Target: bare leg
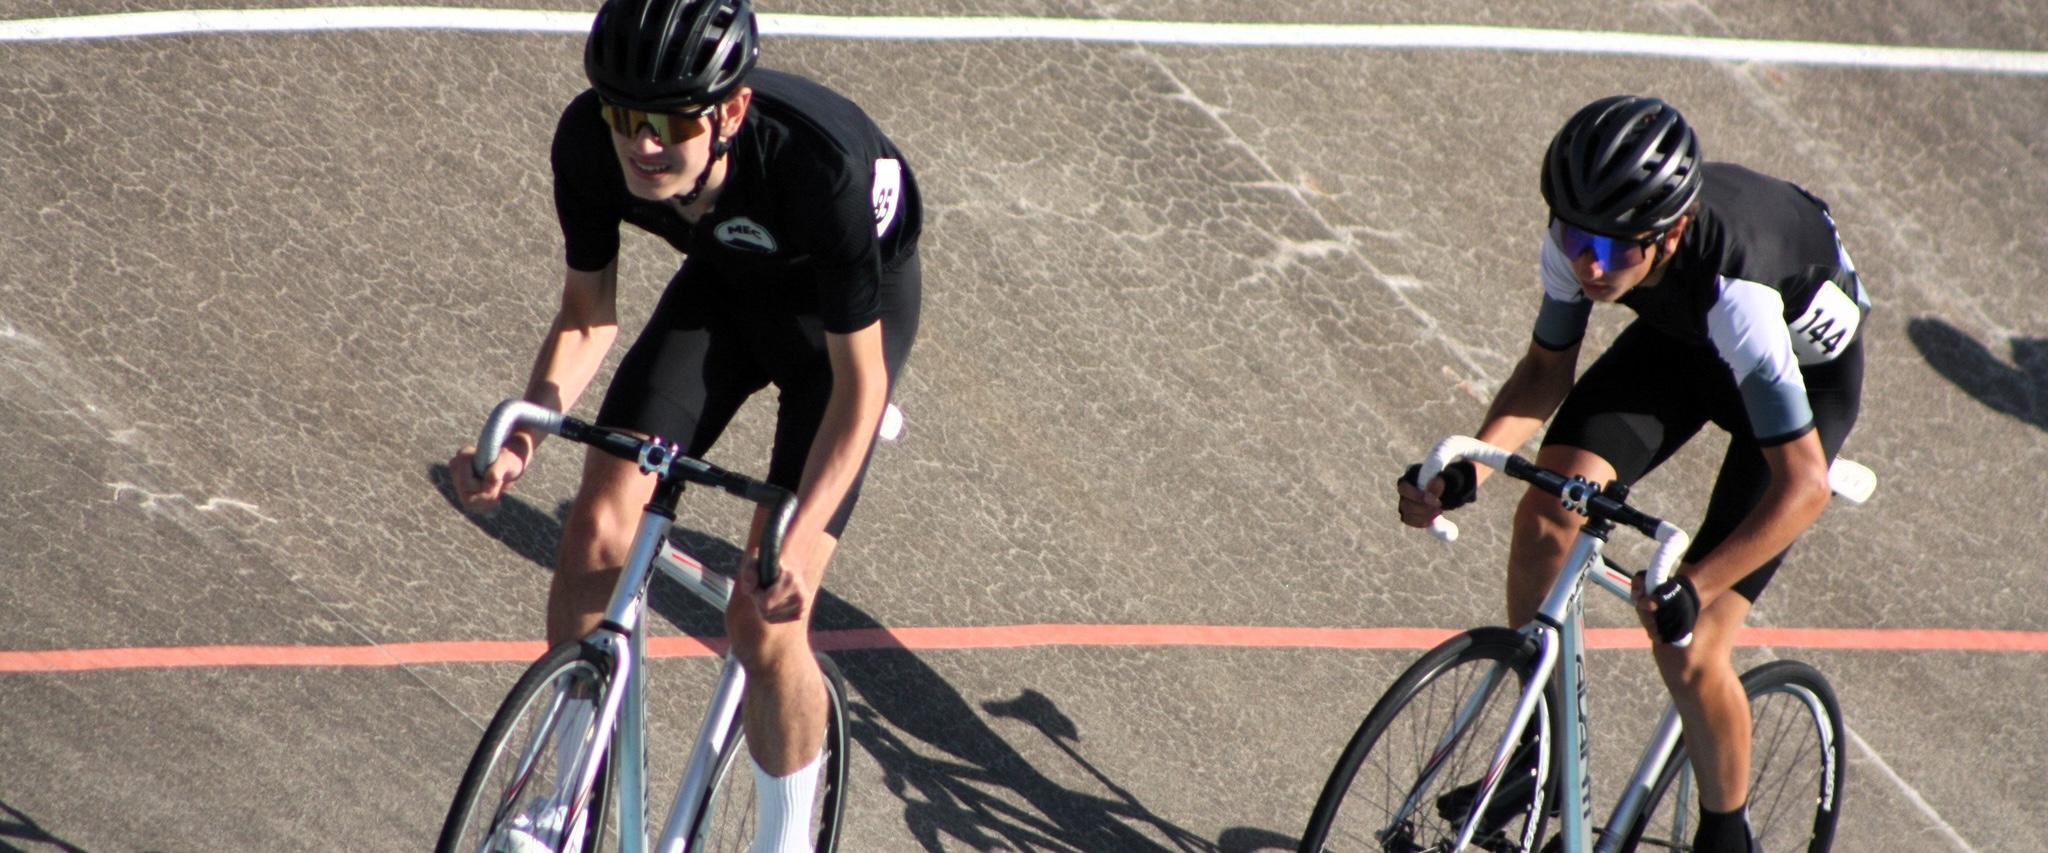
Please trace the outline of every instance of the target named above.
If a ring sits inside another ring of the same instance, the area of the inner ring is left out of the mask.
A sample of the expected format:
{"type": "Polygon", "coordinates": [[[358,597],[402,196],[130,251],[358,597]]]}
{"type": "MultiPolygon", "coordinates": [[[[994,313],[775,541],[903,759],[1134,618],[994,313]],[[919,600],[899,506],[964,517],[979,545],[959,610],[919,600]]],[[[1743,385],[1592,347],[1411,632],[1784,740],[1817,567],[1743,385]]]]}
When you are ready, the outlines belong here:
{"type": "MultiPolygon", "coordinates": [[[[1506,594],[1509,625],[1517,628],[1531,621],[1559,574],[1585,518],[1563,508],[1557,497],[1531,488],[1524,493],[1516,512],[1510,549],[1506,594]]],[[[1548,446],[1539,451],[1537,464],[1567,476],[1576,475],[1604,485],[1615,477],[1615,470],[1604,458],[1588,451],[1568,446],[1548,446]]]]}
{"type": "MultiPolygon", "coordinates": [[[[808,609],[799,620],[773,625],[762,620],[752,598],[754,591],[738,584],[727,612],[727,628],[735,653],[749,675],[741,712],[750,751],[757,765],[772,775],[784,776],[806,767],[820,754],[826,733],[829,702],[808,634],[811,613],[808,609]]],[[[836,548],[837,539],[824,533],[813,553],[812,568],[804,579],[814,602],[818,583],[836,548]]]]}
{"type": "Polygon", "coordinates": [[[1733,812],[1747,801],[1751,735],[1750,709],[1740,678],[1732,663],[1732,645],[1752,603],[1730,592],[1717,597],[1700,615],[1691,645],[1683,649],[1657,644],[1652,651],[1682,720],[1688,753],[1700,788],[1702,806],[1714,812],[1733,812]]]}
{"type": "Polygon", "coordinates": [[[657,485],[654,477],[642,474],[636,464],[593,449],[587,449],[580,490],[564,527],[547,606],[547,638],[551,645],[589,635],[600,621],[626,559],[644,507],[657,485]]]}

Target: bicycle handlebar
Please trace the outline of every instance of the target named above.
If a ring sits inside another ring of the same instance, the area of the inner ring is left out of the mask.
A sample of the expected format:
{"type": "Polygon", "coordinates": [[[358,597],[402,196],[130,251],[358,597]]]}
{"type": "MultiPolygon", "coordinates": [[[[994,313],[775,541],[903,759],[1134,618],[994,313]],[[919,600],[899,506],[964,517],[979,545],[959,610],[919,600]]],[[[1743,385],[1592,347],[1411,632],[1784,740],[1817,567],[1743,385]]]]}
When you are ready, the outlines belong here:
{"type": "Polygon", "coordinates": [[[514,399],[501,402],[490,414],[480,434],[471,466],[480,478],[494,462],[513,431],[523,427],[544,431],[639,464],[644,473],[656,474],[665,483],[673,478],[716,488],[769,509],[768,521],[761,542],[757,569],[762,589],[774,584],[781,573],[779,556],[798,505],[797,497],[790,490],[726,470],[687,455],[660,437],[645,439],[617,430],[593,425],[526,401],[514,399]]]}
{"type": "MultiPolygon", "coordinates": [[[[1467,436],[1452,436],[1440,441],[1423,460],[1417,478],[1419,487],[1432,481],[1446,466],[1463,459],[1492,468],[1559,497],[1568,509],[1590,518],[1610,521],[1633,528],[1659,543],[1645,570],[1644,589],[1654,589],[1669,579],[1690,544],[1689,534],[1676,526],[1627,505],[1622,498],[1602,493],[1601,485],[1552,472],[1506,450],[1467,436]]],[[[1429,531],[1446,543],[1457,540],[1457,525],[1440,515],[1430,523],[1429,531]]],[[[1682,648],[1690,643],[1689,635],[1672,644],[1682,648]]]]}
{"type": "MultiPolygon", "coordinates": [[[[1506,469],[1513,455],[1502,449],[1470,437],[1450,436],[1441,441],[1422,461],[1416,485],[1423,489],[1449,465],[1461,460],[1468,460],[1498,470],[1506,469]]],[[[1430,524],[1429,531],[1446,543],[1456,541],[1459,532],[1455,523],[1440,515],[1430,524]]]]}

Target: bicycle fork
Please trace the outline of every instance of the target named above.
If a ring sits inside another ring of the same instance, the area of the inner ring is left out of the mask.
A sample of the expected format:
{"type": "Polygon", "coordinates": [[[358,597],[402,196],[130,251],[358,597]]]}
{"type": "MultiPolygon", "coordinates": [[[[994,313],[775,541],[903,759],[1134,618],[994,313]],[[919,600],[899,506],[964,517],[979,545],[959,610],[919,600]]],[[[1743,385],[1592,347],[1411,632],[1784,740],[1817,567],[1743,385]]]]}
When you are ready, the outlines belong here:
{"type": "MultiPolygon", "coordinates": [[[[630,653],[634,638],[606,631],[600,631],[584,641],[611,661],[609,676],[613,684],[623,685],[625,689],[611,689],[602,691],[603,705],[589,709],[597,724],[588,742],[577,747],[581,754],[569,756],[568,778],[563,779],[568,797],[562,821],[552,842],[558,846],[566,844],[575,833],[575,828],[593,817],[588,811],[598,775],[608,753],[616,760],[620,753],[613,746],[614,733],[622,733],[618,723],[621,713],[633,713],[639,681],[638,658],[630,653]]],[[[620,766],[621,781],[634,769],[629,766],[620,766]]],[[[585,833],[601,831],[601,826],[585,825],[585,833]]],[[[622,827],[626,810],[622,810],[622,827]]]]}
{"type": "MultiPolygon", "coordinates": [[[[1556,669],[1557,651],[1550,637],[1539,634],[1537,663],[1526,688],[1518,698],[1511,720],[1502,739],[1495,749],[1482,782],[1452,850],[1463,851],[1471,844],[1489,804],[1526,729],[1534,721],[1536,708],[1543,700],[1543,687],[1556,669]]],[[[1549,761],[1550,741],[1549,732],[1538,732],[1536,796],[1540,804],[1544,773],[1549,761]]],[[[1461,716],[1475,715],[1491,689],[1477,692],[1461,716]]],[[[1488,678],[1489,684],[1507,675],[1508,665],[1504,663],[1495,665],[1493,674],[1488,678]]],[[[1531,821],[1524,829],[1525,836],[1531,836],[1537,828],[1537,821],[1531,821]]],[[[1536,838],[1524,837],[1524,848],[1535,846],[1536,838]]]]}
{"type": "MultiPolygon", "coordinates": [[[[1523,730],[1534,720],[1536,706],[1542,701],[1543,687],[1555,668],[1556,658],[1553,646],[1540,638],[1537,662],[1527,688],[1520,694],[1505,735],[1496,748],[1462,825],[1460,834],[1450,851],[1463,851],[1472,843],[1482,816],[1497,790],[1512,754],[1520,742],[1523,730]]],[[[1512,673],[1509,663],[1496,663],[1465,702],[1431,753],[1417,782],[1400,808],[1396,811],[1388,829],[1377,834],[1383,843],[1405,816],[1422,807],[1421,800],[1463,739],[1467,729],[1477,720],[1495,692],[1512,673]]],[[[1538,786],[1543,784],[1542,768],[1548,767],[1549,732],[1538,732],[1537,746],[1538,786]]],[[[1532,847],[1534,838],[1524,838],[1523,847],[1532,847]]],[[[1525,835],[1532,834],[1536,828],[1533,824],[1525,829],[1525,835]]]]}

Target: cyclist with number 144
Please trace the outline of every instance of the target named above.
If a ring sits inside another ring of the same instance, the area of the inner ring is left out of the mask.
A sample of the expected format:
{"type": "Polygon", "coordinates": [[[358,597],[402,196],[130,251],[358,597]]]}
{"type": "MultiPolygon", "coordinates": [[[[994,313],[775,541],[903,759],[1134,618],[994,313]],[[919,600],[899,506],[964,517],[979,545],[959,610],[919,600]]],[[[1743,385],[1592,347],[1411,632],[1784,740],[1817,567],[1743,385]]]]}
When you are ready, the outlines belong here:
{"type": "MultiPolygon", "coordinates": [[[[619,227],[625,222],[663,238],[686,256],[612,378],[595,423],[676,442],[681,453],[701,458],[749,396],[773,383],[780,396],[767,482],[795,491],[799,501],[772,585],[760,589],[754,566],[766,514],[757,514],[727,615],[728,636],[747,676],[741,712],[761,803],[755,851],[809,850],[803,835],[826,729],[827,694],[807,636],[812,603],[856,500],[895,379],[916,336],[921,295],[917,243],[922,215],[916,185],[898,150],[854,103],[823,86],[792,74],[755,68],[759,36],[749,0],[607,0],[597,13],[584,52],[591,89],[572,99],[560,118],[552,146],[555,203],[567,250],[561,306],[530,374],[523,398],[551,411],[568,412],[595,376],[616,336],[619,227]]],[[[565,528],[546,612],[550,645],[585,636],[598,627],[654,481],[636,463],[591,450],[565,528]]],[[[465,508],[489,512],[525,470],[542,434],[521,429],[481,477],[471,474],[474,448],[464,448],[449,463],[465,508]]]]}
{"type": "MultiPolygon", "coordinates": [[[[1701,812],[1694,848],[1703,853],[1748,853],[1753,845],[1746,815],[1751,712],[1731,656],[1737,631],[1794,541],[1815,522],[1831,496],[1827,473],[1859,413],[1864,356],[1860,332],[1870,304],[1824,202],[1794,185],[1733,164],[1704,161],[1697,136],[1677,110],[1655,98],[1616,95],[1585,106],[1556,134],[1544,158],[1540,187],[1551,214],[1539,264],[1544,290],[1531,344],[1489,407],[1477,438],[1500,448],[1520,448],[1549,420],[1537,464],[1596,483],[1633,483],[1667,459],[1709,421],[1731,437],[1697,535],[1674,577],[1654,589],[1636,589],[1639,614],[1654,639],[1653,655],[1683,721],[1685,744],[1699,783],[1701,812]],[[1618,302],[1638,315],[1575,383],[1573,376],[1593,304],[1618,302]]],[[[1532,487],[1514,513],[1506,596],[1511,625],[1529,623],[1552,584],[1583,519],[1532,487]]],[[[1397,484],[1403,523],[1424,528],[1441,513],[1470,502],[1489,471],[1463,462],[1419,488],[1413,470],[1397,484]]]]}

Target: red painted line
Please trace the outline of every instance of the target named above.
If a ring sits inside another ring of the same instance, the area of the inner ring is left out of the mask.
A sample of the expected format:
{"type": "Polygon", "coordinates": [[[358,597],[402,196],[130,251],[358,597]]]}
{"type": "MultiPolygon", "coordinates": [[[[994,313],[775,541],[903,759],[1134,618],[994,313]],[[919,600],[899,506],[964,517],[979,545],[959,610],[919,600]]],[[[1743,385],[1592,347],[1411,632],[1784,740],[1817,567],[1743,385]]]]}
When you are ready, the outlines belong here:
{"type": "MultiPolygon", "coordinates": [[[[1020,625],[968,628],[936,627],[823,631],[813,634],[813,646],[826,651],[885,650],[930,651],[1072,646],[1370,649],[1417,650],[1430,647],[1457,632],[1434,628],[1364,628],[1358,629],[1161,625],[1020,625]]],[[[137,669],[252,667],[386,667],[419,664],[476,663],[521,663],[537,659],[546,649],[540,641],[450,641],[358,646],[210,646],[0,651],[0,673],[50,673],[137,669]]],[[[1893,629],[1744,628],[1740,646],[1879,651],[2048,652],[2048,632],[1953,629],[1893,629]]],[[[648,641],[650,657],[712,657],[725,651],[720,638],[657,637],[648,641]]],[[[1632,628],[1587,629],[1587,646],[1593,649],[1647,648],[1644,632],[1632,628]]]]}
{"type": "Polygon", "coordinates": [[[2048,633],[2036,632],[1954,629],[1900,629],[1896,630],[1787,628],[1746,628],[1743,635],[1743,644],[1750,645],[1826,649],[1909,651],[1943,651],[2048,652],[2048,633]]]}
{"type": "Polygon", "coordinates": [[[813,645],[824,651],[896,648],[914,650],[1014,648],[1050,646],[1156,646],[1283,647],[1355,649],[1418,649],[1430,647],[1457,632],[1445,629],[1409,628],[1352,629],[1159,625],[1060,625],[1056,624],[968,628],[941,627],[849,630],[814,634],[813,645]]]}

